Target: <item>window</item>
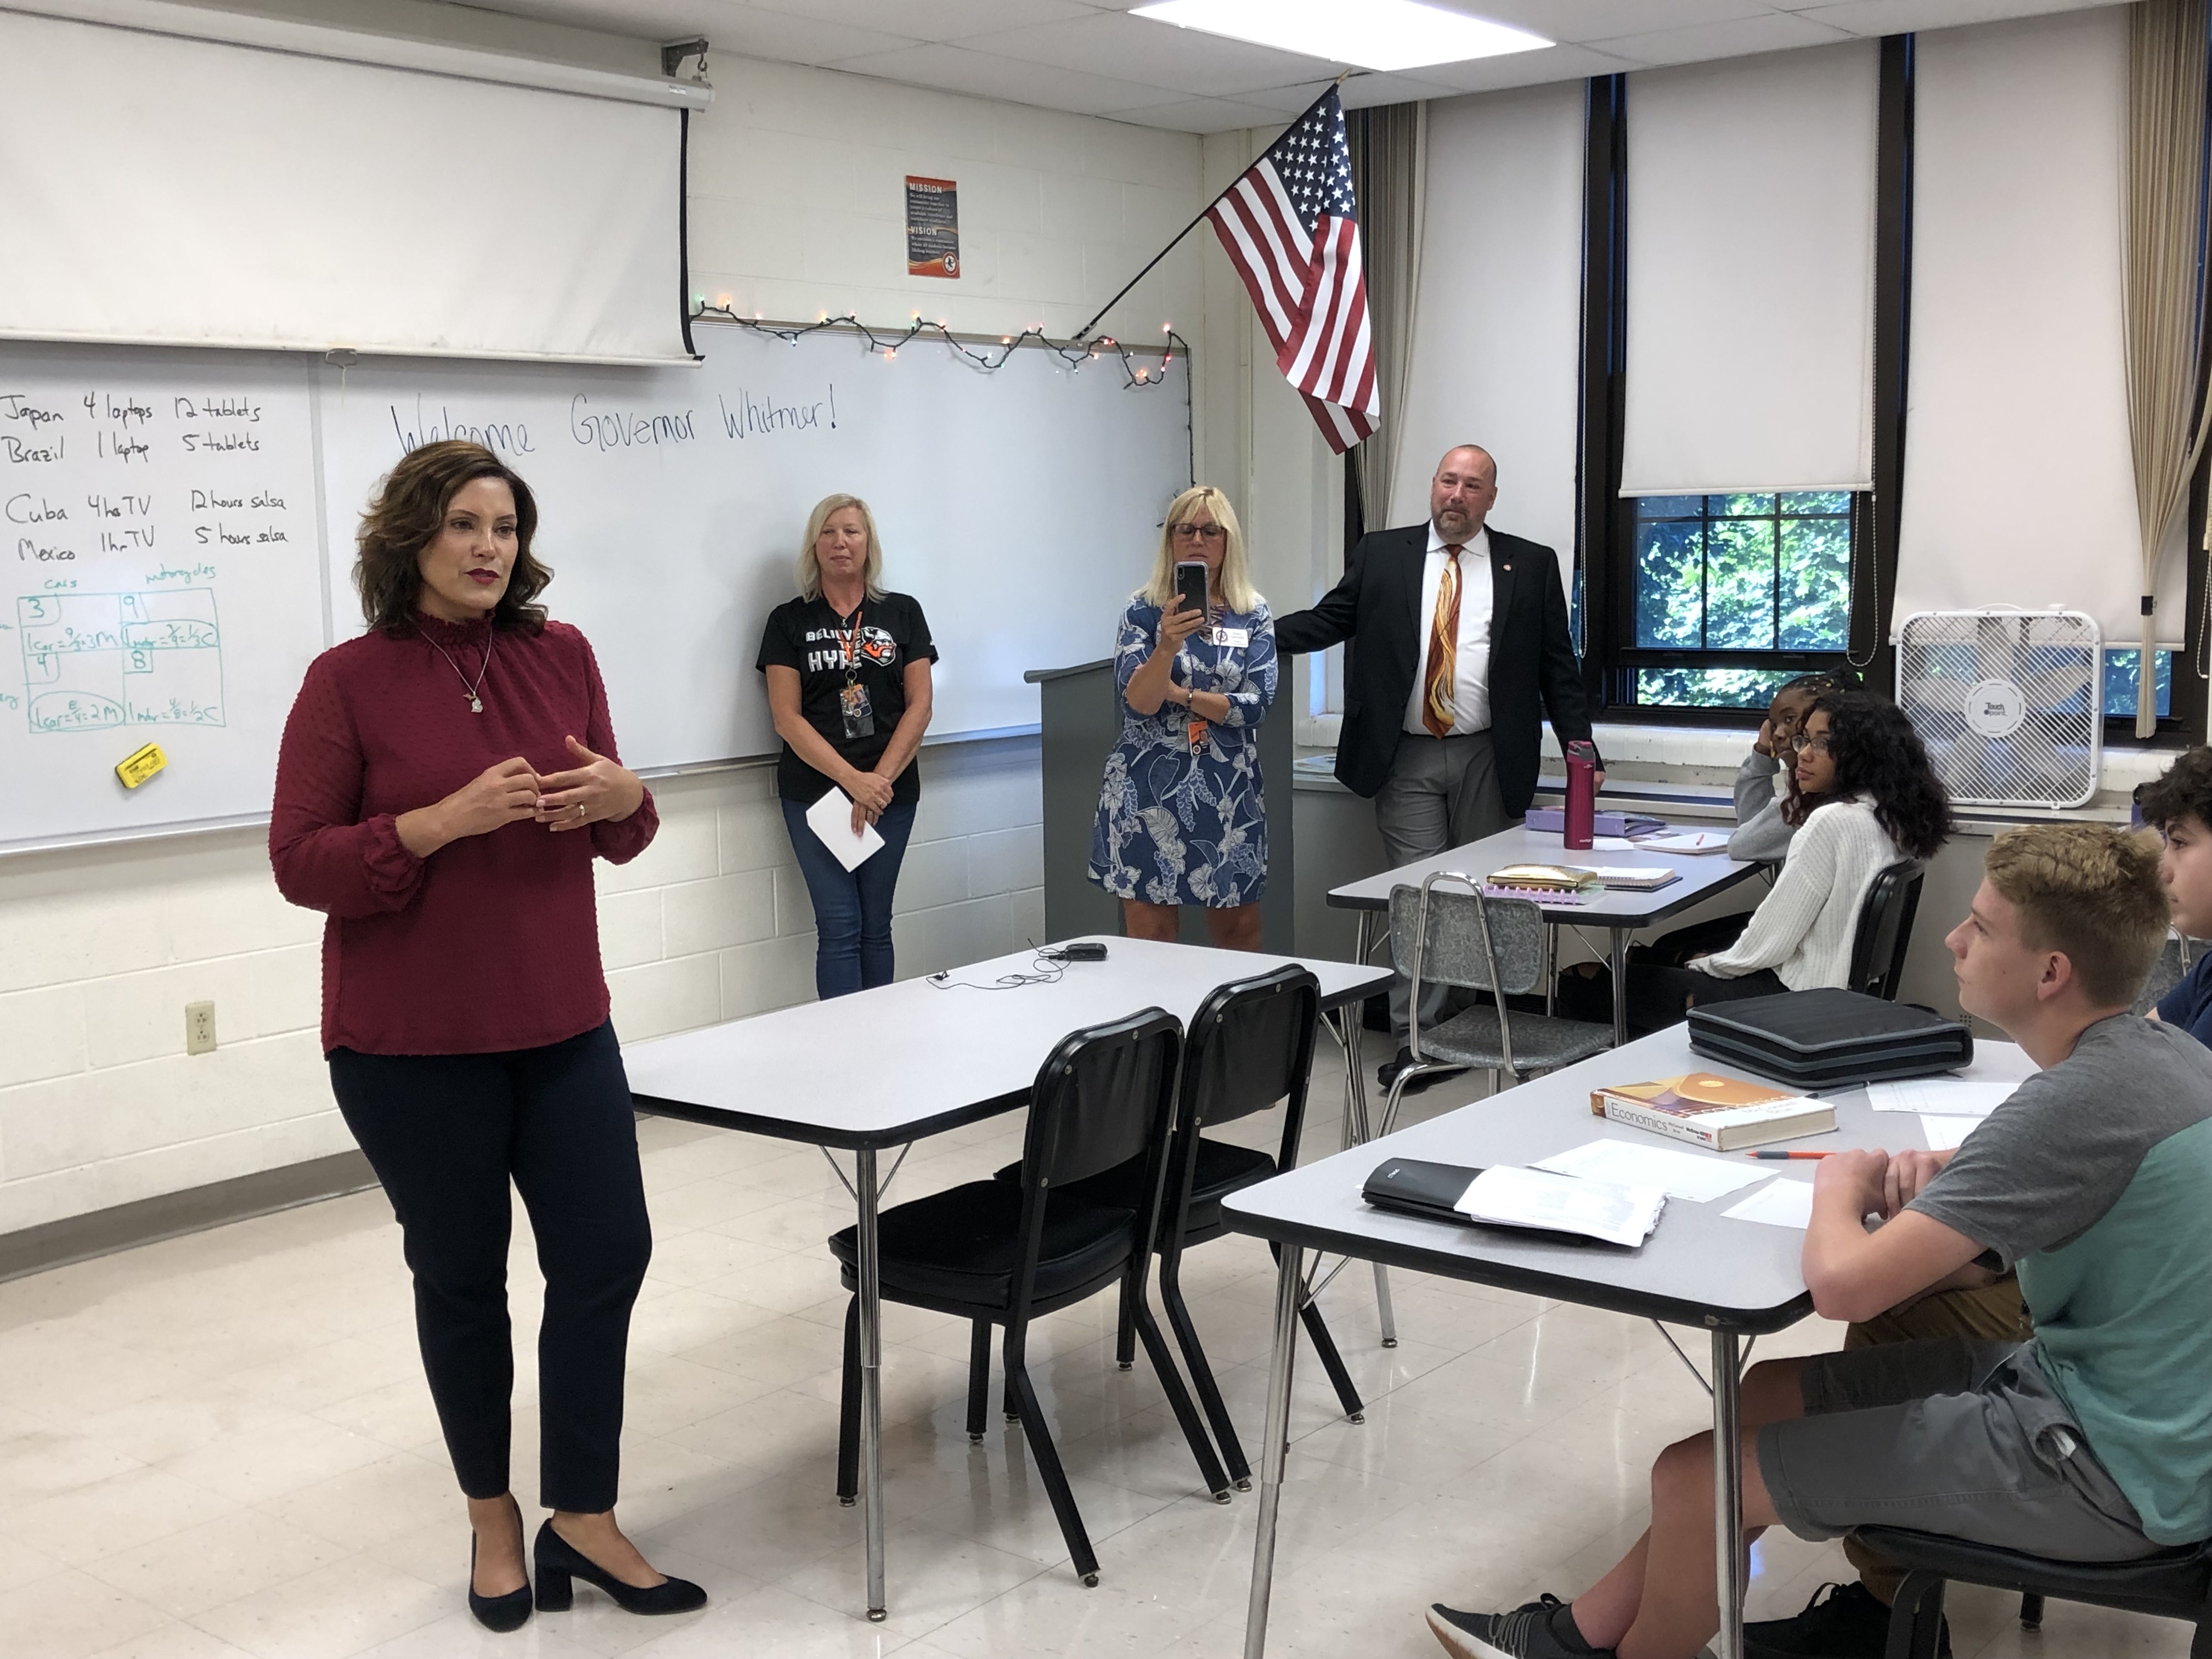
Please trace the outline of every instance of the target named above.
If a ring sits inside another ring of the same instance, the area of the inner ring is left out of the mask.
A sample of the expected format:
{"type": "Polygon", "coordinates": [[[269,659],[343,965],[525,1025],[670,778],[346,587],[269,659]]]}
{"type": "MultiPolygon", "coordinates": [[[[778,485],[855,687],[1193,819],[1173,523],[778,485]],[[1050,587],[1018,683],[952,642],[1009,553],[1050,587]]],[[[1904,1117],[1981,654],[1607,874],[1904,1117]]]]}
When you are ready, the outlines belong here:
{"type": "MultiPolygon", "coordinates": [[[[2141,650],[2137,648],[2107,648],[2105,653],[2105,713],[2108,720],[2135,720],[2140,672],[2141,650]]],[[[2172,717],[2173,652],[2161,649],[2154,652],[2154,710],[2161,721],[2172,717]]]]}
{"type": "Polygon", "coordinates": [[[1632,628],[1623,657],[1633,702],[1644,706],[1763,709],[1777,685],[1796,674],[1832,665],[1849,643],[1853,498],[1847,491],[1640,497],[1633,502],[1632,628]],[[1735,667],[1713,661],[1732,653],[1759,653],[1759,660],[1735,667]]]}

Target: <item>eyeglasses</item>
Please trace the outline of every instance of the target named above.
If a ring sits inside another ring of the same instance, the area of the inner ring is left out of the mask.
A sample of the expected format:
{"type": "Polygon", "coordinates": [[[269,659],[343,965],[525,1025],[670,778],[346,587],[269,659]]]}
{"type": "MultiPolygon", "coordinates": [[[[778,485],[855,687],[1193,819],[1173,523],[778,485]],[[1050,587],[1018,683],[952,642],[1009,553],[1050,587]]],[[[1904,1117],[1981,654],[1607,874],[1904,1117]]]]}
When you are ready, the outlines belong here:
{"type": "Polygon", "coordinates": [[[1796,740],[1795,747],[1802,751],[1824,754],[1832,753],[1832,740],[1830,736],[1810,737],[1801,734],[1796,740]]]}
{"type": "Polygon", "coordinates": [[[1202,538],[1210,542],[1223,540],[1226,533],[1225,528],[1218,524],[1200,525],[1187,522],[1173,525],[1170,533],[1176,540],[1194,541],[1202,538]]]}

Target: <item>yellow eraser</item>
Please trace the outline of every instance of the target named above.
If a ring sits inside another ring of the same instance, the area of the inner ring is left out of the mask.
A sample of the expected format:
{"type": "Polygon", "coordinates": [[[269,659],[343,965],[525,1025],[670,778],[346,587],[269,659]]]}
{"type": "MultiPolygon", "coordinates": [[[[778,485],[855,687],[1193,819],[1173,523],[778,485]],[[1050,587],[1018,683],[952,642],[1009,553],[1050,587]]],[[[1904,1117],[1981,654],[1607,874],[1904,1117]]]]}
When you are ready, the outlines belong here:
{"type": "Polygon", "coordinates": [[[127,788],[134,789],[166,768],[166,756],[158,744],[148,744],[116,765],[114,769],[118,778],[127,788]]]}

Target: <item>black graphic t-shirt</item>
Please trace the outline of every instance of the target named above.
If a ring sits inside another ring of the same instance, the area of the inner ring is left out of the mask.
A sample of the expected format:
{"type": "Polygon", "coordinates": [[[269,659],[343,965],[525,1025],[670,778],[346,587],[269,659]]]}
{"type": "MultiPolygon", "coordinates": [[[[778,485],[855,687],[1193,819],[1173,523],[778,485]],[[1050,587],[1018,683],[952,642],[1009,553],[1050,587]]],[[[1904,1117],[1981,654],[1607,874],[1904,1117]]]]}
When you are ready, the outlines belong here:
{"type": "MultiPolygon", "coordinates": [[[[866,772],[881,758],[906,708],[903,672],[910,661],[939,659],[921,607],[910,595],[888,593],[863,600],[855,616],[840,616],[824,599],[795,599],[776,608],[768,618],[756,667],[763,672],[770,665],[792,668],[799,673],[801,714],[850,765],[866,772]],[[848,739],[842,695],[848,681],[845,641],[854,637],[854,678],[866,693],[873,732],[848,739]]],[[[835,785],[786,744],[779,760],[778,785],[781,797],[811,805],[835,785]]],[[[893,804],[911,803],[919,799],[919,769],[911,763],[894,783],[893,804]]]]}

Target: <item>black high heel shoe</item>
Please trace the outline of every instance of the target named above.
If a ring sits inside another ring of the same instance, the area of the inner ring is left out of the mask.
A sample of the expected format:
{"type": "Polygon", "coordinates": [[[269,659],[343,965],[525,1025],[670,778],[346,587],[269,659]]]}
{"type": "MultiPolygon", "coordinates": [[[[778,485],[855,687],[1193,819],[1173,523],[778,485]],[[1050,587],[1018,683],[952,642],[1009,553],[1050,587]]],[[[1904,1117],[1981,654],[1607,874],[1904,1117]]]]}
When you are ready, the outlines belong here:
{"type": "Polygon", "coordinates": [[[704,1605],[708,1598],[701,1585],[670,1576],[661,1584],[644,1589],[626,1584],[598,1565],[558,1535],[549,1518],[539,1528],[533,1547],[537,1577],[535,1605],[543,1612],[568,1612],[573,1604],[573,1578],[580,1578],[602,1590],[626,1612],[640,1614],[666,1614],[690,1612],[704,1605]]]}
{"type": "MultiPolygon", "coordinates": [[[[468,1597],[469,1609],[480,1624],[495,1633],[508,1633],[520,1627],[530,1618],[532,1608],[532,1591],[526,1575],[524,1586],[497,1596],[481,1596],[474,1589],[474,1569],[476,1559],[476,1538],[472,1529],[468,1597]]],[[[518,1503],[515,1508],[515,1530],[520,1541],[523,1523],[518,1503]]]]}

